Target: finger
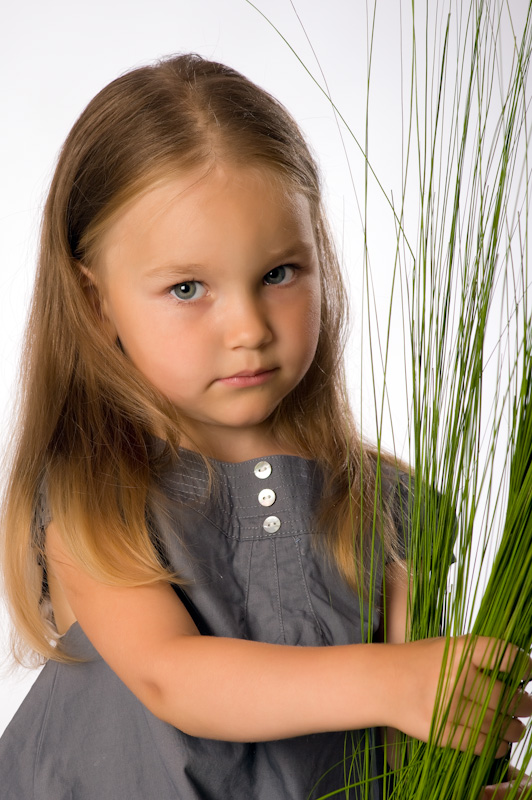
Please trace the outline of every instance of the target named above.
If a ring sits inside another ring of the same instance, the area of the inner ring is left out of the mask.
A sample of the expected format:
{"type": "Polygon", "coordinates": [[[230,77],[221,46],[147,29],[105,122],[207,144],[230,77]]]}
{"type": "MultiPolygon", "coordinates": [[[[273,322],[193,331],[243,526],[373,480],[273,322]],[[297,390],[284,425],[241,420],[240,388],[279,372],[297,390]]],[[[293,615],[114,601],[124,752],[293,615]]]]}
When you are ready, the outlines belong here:
{"type": "Polygon", "coordinates": [[[481,672],[474,672],[467,675],[463,689],[463,696],[472,702],[482,707],[487,699],[487,708],[494,712],[499,707],[502,699],[507,689],[503,683],[481,672]]]}
{"type": "Polygon", "coordinates": [[[532,715],[532,695],[526,692],[518,691],[514,696],[508,706],[508,713],[517,717],[528,717],[532,715]]]}
{"type": "MultiPolygon", "coordinates": [[[[524,653],[518,647],[510,643],[488,637],[478,637],[474,643],[472,651],[471,662],[480,669],[487,670],[493,670],[497,669],[503,672],[508,672],[512,667],[519,655],[524,653]]],[[[532,661],[527,656],[527,663],[523,668],[523,675],[528,668],[532,668],[532,661]]]]}
{"type": "MultiPolygon", "coordinates": [[[[456,719],[461,718],[465,722],[470,719],[469,725],[474,728],[475,720],[479,720],[483,717],[488,720],[489,727],[496,712],[500,714],[502,709],[509,717],[518,715],[513,709],[525,710],[525,715],[529,704],[520,692],[518,697],[508,695],[508,688],[501,682],[481,672],[473,672],[466,674],[461,690],[455,691],[449,706],[450,714],[456,719]],[[508,710],[511,704],[512,710],[508,710]]],[[[532,701],[530,704],[532,712],[532,701]]]]}
{"type": "Polygon", "coordinates": [[[509,642],[488,637],[478,637],[477,639],[471,638],[471,663],[483,670],[492,671],[497,670],[507,674],[518,661],[522,682],[526,683],[532,680],[532,658],[523,650],[509,642]]]}
{"type": "Polygon", "coordinates": [[[526,731],[525,725],[517,718],[507,717],[503,723],[502,728],[502,739],[509,743],[515,743],[521,740],[526,731]]]}
{"type": "Polygon", "coordinates": [[[514,782],[520,780],[520,787],[532,787],[532,777],[526,774],[525,774],[514,766],[510,764],[508,766],[508,775],[510,780],[514,782]]]}
{"type": "Polygon", "coordinates": [[[527,660],[525,657],[525,654],[523,650],[523,663],[524,665],[522,683],[525,685],[532,681],[532,657],[529,656],[527,660]]]}
{"type": "Polygon", "coordinates": [[[520,690],[510,698],[508,694],[508,688],[502,681],[496,680],[481,672],[466,675],[462,695],[482,706],[487,698],[487,707],[493,711],[503,707],[509,716],[527,717],[532,715],[532,695],[520,690]]]}
{"type": "Polygon", "coordinates": [[[493,710],[489,709],[484,709],[482,705],[464,696],[457,702],[452,704],[450,710],[449,715],[447,720],[449,727],[456,727],[476,729],[485,735],[489,734],[492,729],[494,718],[493,710]]]}
{"type": "Polygon", "coordinates": [[[461,706],[454,717],[450,717],[448,721],[448,729],[468,729],[478,732],[488,739],[493,739],[497,730],[497,740],[501,743],[506,743],[506,750],[509,744],[515,743],[521,740],[527,729],[520,719],[510,716],[505,716],[498,719],[498,724],[496,728],[493,715],[488,712],[480,719],[483,709],[475,704],[469,703],[461,706]]]}
{"type": "Polygon", "coordinates": [[[496,727],[499,737],[509,742],[516,742],[520,740],[526,729],[522,722],[515,717],[519,715],[526,715],[532,712],[532,698],[519,693],[510,702],[512,711],[503,715],[500,711],[500,701],[507,688],[499,681],[494,681],[481,673],[467,677],[463,693],[460,697],[454,698],[450,705],[447,720],[449,726],[477,729],[482,733],[488,735],[496,727]]]}
{"type": "MultiPolygon", "coordinates": [[[[446,728],[441,740],[445,745],[457,750],[465,751],[471,747],[475,755],[479,756],[482,755],[491,737],[486,734],[467,727],[453,727],[451,728],[446,728]]],[[[493,758],[501,758],[507,754],[508,750],[508,742],[501,739],[493,758]]]]}
{"type": "Polygon", "coordinates": [[[515,787],[513,783],[504,782],[497,786],[486,786],[479,798],[479,800],[504,800],[507,796],[509,792],[513,789],[512,797],[516,798],[516,800],[520,798],[530,798],[530,785],[520,784],[517,793],[515,791],[515,787]]]}
{"type": "Polygon", "coordinates": [[[525,774],[512,765],[508,765],[508,775],[512,786],[518,784],[520,792],[519,790],[518,798],[528,792],[527,796],[529,799],[531,795],[530,793],[532,789],[532,779],[529,775],[525,774]]]}
{"type": "Polygon", "coordinates": [[[493,785],[484,787],[484,789],[479,799],[480,800],[503,800],[507,793],[511,787],[511,783],[501,783],[500,785],[496,786],[493,785]]]}

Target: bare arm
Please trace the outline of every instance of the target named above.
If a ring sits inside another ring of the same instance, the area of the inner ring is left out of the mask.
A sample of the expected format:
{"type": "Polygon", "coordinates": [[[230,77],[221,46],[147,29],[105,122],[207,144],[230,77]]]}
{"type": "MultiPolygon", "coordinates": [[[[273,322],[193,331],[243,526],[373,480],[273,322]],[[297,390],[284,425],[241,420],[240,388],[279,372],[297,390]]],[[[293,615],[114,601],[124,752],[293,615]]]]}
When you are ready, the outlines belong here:
{"type": "Polygon", "coordinates": [[[418,645],[380,644],[325,647],[294,647],[218,637],[200,636],[190,616],[168,584],[136,588],[113,587],[96,582],[68,558],[53,522],[47,530],[47,556],[53,573],[60,584],[78,622],[101,655],[122,680],[155,715],[194,736],[235,741],[257,741],[291,737],[308,733],[391,725],[421,738],[428,735],[443,650],[438,644],[412,649],[418,645]],[[425,696],[419,697],[419,675],[428,676],[425,696]]]}
{"type": "Polygon", "coordinates": [[[386,641],[393,644],[404,643],[406,635],[408,592],[410,585],[406,564],[402,563],[392,563],[387,566],[385,576],[385,605],[386,641]]]}
{"type": "Polygon", "coordinates": [[[385,646],[295,647],[216,637],[200,636],[188,613],[168,584],[137,588],[112,587],[96,582],[71,562],[52,523],[47,530],[47,557],[76,617],[86,634],[104,659],[141,701],[156,715],[192,735],[238,741],[253,741],[283,738],[314,732],[364,727],[385,719],[386,707],[378,690],[389,666],[385,646]]]}

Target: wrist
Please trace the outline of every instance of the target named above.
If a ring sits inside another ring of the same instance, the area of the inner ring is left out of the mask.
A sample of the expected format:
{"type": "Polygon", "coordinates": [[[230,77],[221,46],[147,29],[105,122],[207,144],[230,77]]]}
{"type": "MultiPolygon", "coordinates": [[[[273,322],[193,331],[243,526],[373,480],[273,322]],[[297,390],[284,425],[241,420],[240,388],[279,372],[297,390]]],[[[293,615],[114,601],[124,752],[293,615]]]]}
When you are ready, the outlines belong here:
{"type": "Polygon", "coordinates": [[[374,643],[353,646],[352,675],[351,680],[355,681],[358,690],[353,698],[359,714],[365,704],[366,710],[365,718],[361,727],[387,727],[404,730],[402,723],[406,707],[405,697],[412,695],[413,676],[408,667],[404,644],[374,643]]]}
{"type": "Polygon", "coordinates": [[[424,697],[426,681],[420,670],[417,655],[416,643],[411,643],[384,644],[386,649],[385,664],[385,691],[381,692],[386,706],[382,711],[384,719],[383,724],[414,736],[422,718],[425,722],[431,719],[433,709],[424,697]]]}

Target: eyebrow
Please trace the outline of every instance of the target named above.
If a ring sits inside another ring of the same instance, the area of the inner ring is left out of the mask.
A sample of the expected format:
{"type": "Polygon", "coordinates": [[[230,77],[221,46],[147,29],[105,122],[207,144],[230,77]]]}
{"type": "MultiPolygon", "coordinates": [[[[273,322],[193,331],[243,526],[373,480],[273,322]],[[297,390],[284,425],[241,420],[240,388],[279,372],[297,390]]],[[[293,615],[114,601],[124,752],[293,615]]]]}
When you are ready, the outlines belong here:
{"type": "Polygon", "coordinates": [[[146,271],[145,276],[147,278],[162,278],[181,274],[188,274],[196,271],[196,270],[201,268],[201,264],[189,263],[180,264],[174,263],[167,263],[169,264],[160,265],[146,271]]]}
{"type": "Polygon", "coordinates": [[[289,259],[298,255],[303,254],[307,255],[316,248],[316,242],[313,240],[299,240],[281,251],[271,254],[271,261],[281,261],[285,259],[289,259]]]}
{"type": "MultiPolygon", "coordinates": [[[[264,260],[266,264],[265,268],[267,269],[268,264],[279,264],[285,261],[288,261],[302,255],[308,256],[316,247],[315,241],[309,240],[303,240],[291,243],[288,247],[282,250],[265,255],[264,260]]],[[[190,274],[205,267],[205,264],[190,262],[181,264],[172,262],[165,264],[156,266],[145,273],[145,277],[150,278],[163,278],[168,276],[184,274],[190,274]]]]}

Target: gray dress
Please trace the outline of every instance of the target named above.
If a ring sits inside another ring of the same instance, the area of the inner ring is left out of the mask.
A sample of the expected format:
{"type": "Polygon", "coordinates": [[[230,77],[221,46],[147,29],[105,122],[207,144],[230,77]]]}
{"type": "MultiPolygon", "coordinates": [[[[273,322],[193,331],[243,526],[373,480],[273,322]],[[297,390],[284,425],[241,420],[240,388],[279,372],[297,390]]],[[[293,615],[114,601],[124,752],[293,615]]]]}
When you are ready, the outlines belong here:
{"type": "MultiPolygon", "coordinates": [[[[84,663],[70,666],[49,660],[0,741],[0,794],[3,800],[312,800],[380,773],[380,756],[375,757],[370,776],[361,774],[361,749],[377,745],[374,730],[318,734],[262,743],[231,743],[191,737],[155,717],[138,700],[103,661],[76,622],[63,637],[64,648],[87,659],[84,663]]],[[[217,481],[209,493],[206,469],[199,458],[186,450],[177,464],[170,464],[159,475],[164,503],[152,504],[149,519],[157,535],[163,559],[190,583],[176,590],[202,634],[304,646],[327,646],[366,641],[369,625],[376,633],[379,623],[379,590],[373,607],[361,610],[358,598],[346,585],[333,565],[311,544],[316,506],[323,480],[314,462],[291,456],[277,456],[234,464],[213,462],[217,481]]],[[[364,790],[355,786],[338,794],[343,798],[369,797],[364,790]]],[[[381,584],[381,555],[376,552],[376,590],[381,584]]],[[[380,797],[378,780],[371,780],[370,798],[380,797]]],[[[44,508],[38,524],[45,525],[49,519],[44,508]]],[[[212,681],[217,682],[216,665],[212,664],[212,681]]]]}

